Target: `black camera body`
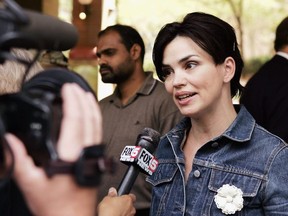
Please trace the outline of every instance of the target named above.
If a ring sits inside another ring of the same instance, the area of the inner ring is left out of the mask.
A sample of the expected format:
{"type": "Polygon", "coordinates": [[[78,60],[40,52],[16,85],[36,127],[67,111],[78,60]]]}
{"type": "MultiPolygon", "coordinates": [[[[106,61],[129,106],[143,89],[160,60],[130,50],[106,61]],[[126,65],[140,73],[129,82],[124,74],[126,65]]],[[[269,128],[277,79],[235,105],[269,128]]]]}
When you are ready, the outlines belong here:
{"type": "MultiPolygon", "coordinates": [[[[48,177],[50,177],[57,173],[74,175],[77,183],[83,186],[97,186],[100,182],[101,173],[108,171],[113,174],[114,168],[114,161],[104,157],[104,145],[94,145],[83,148],[77,161],[75,162],[69,162],[61,160],[57,150],[57,144],[60,132],[63,115],[62,108],[61,88],[66,83],[76,83],[85,91],[90,92],[96,96],[93,90],[84,78],[75,72],[60,68],[53,68],[40,72],[28,81],[23,84],[21,92],[10,94],[0,95],[0,131],[2,136],[5,132],[9,132],[15,135],[23,142],[28,153],[32,158],[37,166],[43,167],[48,177]]],[[[3,143],[1,143],[0,149],[3,155],[3,143]]]]}
{"type": "Polygon", "coordinates": [[[57,160],[58,156],[56,146],[60,130],[62,115],[62,101],[59,95],[48,91],[44,91],[36,88],[37,89],[32,89],[13,94],[9,94],[0,96],[0,115],[5,131],[12,133],[18,137],[25,145],[28,152],[32,157],[36,165],[41,166],[46,166],[50,161],[57,160]]]}
{"type": "Polygon", "coordinates": [[[66,83],[76,83],[86,91],[93,93],[96,97],[93,90],[84,78],[75,72],[66,69],[58,68],[53,68],[40,72],[31,79],[24,83],[20,92],[11,94],[0,95],[0,121],[2,121],[3,132],[9,132],[14,134],[24,143],[28,153],[31,155],[36,165],[45,167],[49,166],[51,162],[59,160],[57,149],[57,143],[60,131],[62,116],[62,109],[61,88],[66,83]]]}
{"type": "Polygon", "coordinates": [[[99,184],[101,173],[109,169],[113,172],[113,161],[104,157],[104,145],[93,145],[83,148],[77,160],[73,162],[61,160],[58,155],[57,144],[60,132],[62,117],[62,109],[61,88],[66,83],[76,83],[84,90],[93,94],[97,100],[97,98],[93,90],[85,79],[75,72],[62,68],[52,68],[41,71],[26,82],[24,82],[31,67],[37,60],[40,54],[40,50],[53,50],[62,51],[70,49],[75,46],[78,38],[77,29],[72,25],[49,16],[45,16],[31,11],[26,11],[13,1],[9,0],[4,0],[0,4],[0,64],[2,64],[7,60],[14,61],[26,66],[24,77],[22,77],[22,89],[17,93],[0,95],[0,180],[9,179],[13,172],[14,156],[4,135],[9,132],[15,135],[23,142],[28,153],[32,158],[37,166],[43,167],[48,177],[58,173],[74,175],[77,183],[83,186],[94,186],[99,184]],[[19,56],[10,55],[11,48],[17,48],[36,49],[37,52],[33,60],[29,61],[19,56]],[[62,34],[57,34],[60,29],[62,34]],[[11,157],[6,157],[9,152],[11,157]]]}

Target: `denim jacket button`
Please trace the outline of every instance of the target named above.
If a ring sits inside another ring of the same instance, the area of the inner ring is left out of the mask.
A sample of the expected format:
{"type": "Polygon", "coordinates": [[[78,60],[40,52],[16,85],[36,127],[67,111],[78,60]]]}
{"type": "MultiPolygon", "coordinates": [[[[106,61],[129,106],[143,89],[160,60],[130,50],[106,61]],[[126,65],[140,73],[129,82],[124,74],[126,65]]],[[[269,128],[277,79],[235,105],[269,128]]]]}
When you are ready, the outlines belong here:
{"type": "Polygon", "coordinates": [[[195,170],[197,171],[194,171],[194,177],[199,178],[201,174],[199,170],[195,170]]]}
{"type": "Polygon", "coordinates": [[[215,142],[211,144],[211,147],[215,148],[219,146],[220,145],[216,142],[215,142]]]}

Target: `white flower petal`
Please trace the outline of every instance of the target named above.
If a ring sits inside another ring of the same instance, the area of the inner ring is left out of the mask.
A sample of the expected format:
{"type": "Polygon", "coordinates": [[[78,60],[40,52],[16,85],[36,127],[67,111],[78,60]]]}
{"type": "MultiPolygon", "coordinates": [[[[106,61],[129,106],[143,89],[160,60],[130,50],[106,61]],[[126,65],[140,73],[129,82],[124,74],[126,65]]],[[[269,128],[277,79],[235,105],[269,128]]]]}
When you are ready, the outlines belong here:
{"type": "Polygon", "coordinates": [[[230,214],[235,214],[236,211],[240,211],[243,207],[243,201],[244,203],[243,196],[242,198],[243,193],[240,189],[233,185],[225,184],[217,190],[217,195],[215,195],[214,200],[216,204],[217,208],[221,209],[223,213],[227,215],[230,214]]]}
{"type": "Polygon", "coordinates": [[[221,209],[225,207],[226,203],[226,198],[225,197],[217,196],[216,194],[215,199],[215,201],[218,208],[222,208],[221,209]]]}
{"type": "Polygon", "coordinates": [[[228,205],[224,206],[226,207],[222,209],[222,212],[225,214],[234,214],[236,211],[235,206],[233,204],[229,203],[226,204],[228,205]]]}

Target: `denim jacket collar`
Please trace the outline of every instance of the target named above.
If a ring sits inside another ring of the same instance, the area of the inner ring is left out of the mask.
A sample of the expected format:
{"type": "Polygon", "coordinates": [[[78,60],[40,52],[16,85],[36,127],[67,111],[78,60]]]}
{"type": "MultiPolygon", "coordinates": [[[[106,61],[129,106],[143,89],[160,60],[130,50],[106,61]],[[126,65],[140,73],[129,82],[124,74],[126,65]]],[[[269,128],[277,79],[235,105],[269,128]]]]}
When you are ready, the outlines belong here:
{"type": "MultiPolygon", "coordinates": [[[[218,137],[217,137],[212,140],[216,140],[221,137],[225,137],[229,139],[233,140],[237,142],[244,142],[250,140],[253,131],[256,123],[255,120],[243,105],[234,105],[235,108],[238,113],[235,119],[232,123],[223,134],[218,137]]],[[[178,125],[167,134],[168,139],[172,137],[178,136],[182,138],[183,139],[185,135],[187,130],[191,129],[191,121],[189,117],[185,117],[178,125]]],[[[192,121],[192,125],[193,127],[193,123],[192,121]]]]}
{"type": "Polygon", "coordinates": [[[286,166],[288,162],[288,146],[282,139],[270,133],[262,127],[258,125],[243,105],[235,109],[238,113],[237,116],[230,126],[219,136],[207,143],[199,149],[195,155],[189,175],[185,182],[185,159],[184,154],[179,146],[185,141],[185,135],[191,126],[191,121],[189,117],[184,119],[160,141],[156,154],[159,164],[153,175],[148,177],[147,181],[154,185],[153,190],[150,215],[156,215],[160,216],[169,215],[216,215],[224,215],[215,202],[215,196],[223,185],[232,185],[242,190],[243,206],[243,210],[232,215],[254,216],[255,215],[285,215],[288,210],[287,193],[288,195],[287,182],[288,170],[286,166]]]}

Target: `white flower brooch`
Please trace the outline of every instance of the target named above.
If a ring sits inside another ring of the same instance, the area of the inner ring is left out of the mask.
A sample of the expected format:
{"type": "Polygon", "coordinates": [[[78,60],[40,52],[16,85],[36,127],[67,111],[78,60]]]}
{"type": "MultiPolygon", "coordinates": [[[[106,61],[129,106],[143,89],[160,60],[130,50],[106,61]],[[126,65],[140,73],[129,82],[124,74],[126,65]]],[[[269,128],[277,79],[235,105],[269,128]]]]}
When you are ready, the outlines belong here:
{"type": "Polygon", "coordinates": [[[227,215],[231,214],[235,214],[236,211],[240,211],[243,207],[243,196],[242,198],[243,193],[240,189],[233,185],[225,184],[217,190],[217,195],[215,195],[214,200],[217,206],[217,208],[221,209],[223,213],[227,215]]]}

